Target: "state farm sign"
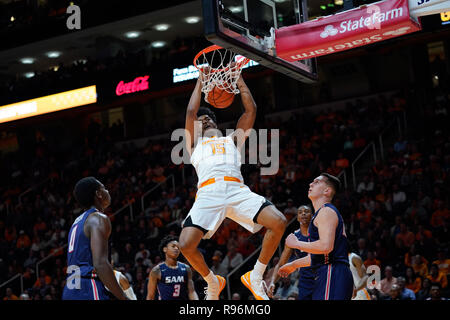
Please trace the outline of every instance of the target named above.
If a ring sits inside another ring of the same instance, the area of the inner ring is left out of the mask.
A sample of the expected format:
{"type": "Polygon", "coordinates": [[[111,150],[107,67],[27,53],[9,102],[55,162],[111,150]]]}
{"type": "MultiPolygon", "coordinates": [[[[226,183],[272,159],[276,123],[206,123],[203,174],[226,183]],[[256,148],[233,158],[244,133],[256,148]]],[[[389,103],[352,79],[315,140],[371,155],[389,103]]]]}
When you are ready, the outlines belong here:
{"type": "Polygon", "coordinates": [[[275,31],[276,50],[279,57],[287,61],[294,61],[316,57],[342,51],[388,39],[421,30],[420,24],[409,16],[408,0],[386,0],[333,15],[305,22],[297,25],[281,28],[275,31]]]}
{"type": "Polygon", "coordinates": [[[146,76],[140,77],[135,78],[133,81],[126,83],[124,81],[120,81],[116,87],[116,95],[119,96],[140,91],[148,90],[149,88],[149,77],[147,74],[146,76]]]}

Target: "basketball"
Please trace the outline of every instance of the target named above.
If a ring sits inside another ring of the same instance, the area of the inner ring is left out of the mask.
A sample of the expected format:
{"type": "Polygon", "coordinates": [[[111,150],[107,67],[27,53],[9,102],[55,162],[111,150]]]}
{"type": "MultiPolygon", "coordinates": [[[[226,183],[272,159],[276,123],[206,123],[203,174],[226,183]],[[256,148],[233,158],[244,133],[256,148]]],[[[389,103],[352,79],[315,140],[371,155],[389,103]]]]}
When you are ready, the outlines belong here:
{"type": "Polygon", "coordinates": [[[208,101],[213,107],[221,109],[226,108],[230,106],[234,100],[235,94],[231,93],[228,92],[216,86],[214,86],[214,87],[208,94],[208,101]]]}

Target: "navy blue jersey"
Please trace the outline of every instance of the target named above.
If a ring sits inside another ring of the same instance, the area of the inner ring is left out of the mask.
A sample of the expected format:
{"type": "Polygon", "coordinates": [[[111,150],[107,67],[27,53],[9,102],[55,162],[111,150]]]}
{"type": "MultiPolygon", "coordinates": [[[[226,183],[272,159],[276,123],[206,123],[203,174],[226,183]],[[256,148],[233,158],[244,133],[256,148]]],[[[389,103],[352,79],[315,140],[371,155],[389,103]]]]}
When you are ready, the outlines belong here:
{"type": "MultiPolygon", "coordinates": [[[[299,269],[298,290],[298,295],[297,300],[312,300],[312,296],[314,289],[315,273],[312,267],[304,267],[299,269]]],[[[302,234],[300,229],[296,231],[295,230],[294,234],[299,241],[309,242],[309,237],[302,234]]],[[[303,258],[309,254],[301,251],[297,249],[294,249],[294,259],[303,258]]]]}
{"type": "Polygon", "coordinates": [[[187,265],[181,262],[177,262],[177,268],[172,268],[163,263],[162,262],[159,266],[161,273],[161,279],[157,285],[159,300],[189,300],[188,293],[188,278],[187,265]]]}
{"type": "MultiPolygon", "coordinates": [[[[314,275],[311,269],[313,269],[310,267],[302,267],[304,268],[300,268],[299,273],[300,277],[307,277],[314,278],[314,275]]],[[[301,241],[306,242],[310,242],[309,237],[302,234],[300,229],[296,231],[295,230],[294,234],[300,242],[301,241]]],[[[307,256],[309,254],[308,253],[301,251],[297,249],[294,249],[294,251],[295,259],[299,259],[307,256]]]]}
{"type": "Polygon", "coordinates": [[[66,282],[63,293],[63,299],[76,300],[101,300],[108,299],[105,287],[96,274],[94,269],[91,249],[90,240],[84,233],[84,228],[85,222],[89,215],[98,210],[91,208],[76,218],[70,229],[68,238],[67,265],[67,272],[68,276],[66,282]]]}
{"type": "MultiPolygon", "coordinates": [[[[337,263],[344,263],[349,265],[348,258],[348,244],[347,239],[345,234],[345,230],[344,226],[343,219],[338,210],[334,205],[328,203],[323,206],[328,207],[335,211],[338,218],[338,224],[335,233],[335,237],[333,250],[328,254],[311,254],[311,266],[316,267],[322,265],[337,263]]],[[[314,215],[310,223],[308,232],[309,236],[310,242],[313,242],[319,240],[319,235],[318,228],[314,225],[314,221],[318,214],[320,210],[320,208],[314,215]]]]}

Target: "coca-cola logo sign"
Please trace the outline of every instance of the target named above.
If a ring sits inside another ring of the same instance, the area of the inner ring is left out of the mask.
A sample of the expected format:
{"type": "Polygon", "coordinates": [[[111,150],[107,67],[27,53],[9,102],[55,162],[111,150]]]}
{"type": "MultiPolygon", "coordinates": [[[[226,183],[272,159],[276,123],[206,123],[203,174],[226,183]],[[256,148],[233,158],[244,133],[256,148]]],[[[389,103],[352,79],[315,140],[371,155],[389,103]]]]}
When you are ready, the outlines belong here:
{"type": "Polygon", "coordinates": [[[133,81],[125,83],[124,81],[120,81],[116,87],[116,95],[119,96],[126,94],[135,93],[135,92],[144,91],[149,89],[149,77],[151,76],[145,75],[147,76],[138,77],[133,80],[133,81]]]}

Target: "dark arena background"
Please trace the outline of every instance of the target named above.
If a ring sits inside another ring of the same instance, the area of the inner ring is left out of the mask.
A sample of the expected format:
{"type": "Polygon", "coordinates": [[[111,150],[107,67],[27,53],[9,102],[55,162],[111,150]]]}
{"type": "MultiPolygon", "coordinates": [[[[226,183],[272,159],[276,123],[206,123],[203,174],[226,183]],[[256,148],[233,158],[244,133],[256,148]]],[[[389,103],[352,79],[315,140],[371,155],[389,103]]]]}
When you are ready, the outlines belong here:
{"type": "MultiPolygon", "coordinates": [[[[186,108],[196,81],[192,60],[198,51],[212,44],[203,35],[202,1],[125,1],[1,0],[0,9],[0,300],[60,300],[66,279],[68,231],[81,210],[72,194],[75,183],[84,176],[94,176],[104,183],[113,200],[106,212],[112,223],[109,252],[113,266],[127,277],[138,300],[146,300],[149,271],[162,260],[158,246],[164,235],[180,235],[181,225],[193,204],[197,189],[197,175],[192,165],[175,164],[171,159],[172,148],[179,142],[170,140],[174,129],[184,128],[186,108]],[[81,23],[78,30],[66,8],[73,5],[80,7],[81,23]],[[44,111],[33,115],[33,106],[44,111]],[[10,107],[22,102],[16,112],[10,107]]],[[[449,298],[450,149],[449,128],[450,84],[450,12],[421,17],[421,31],[317,58],[318,82],[302,83],[258,63],[242,70],[242,74],[254,97],[258,110],[255,129],[280,129],[280,166],[276,175],[260,176],[260,164],[242,164],[242,175],[251,190],[266,197],[285,215],[289,222],[286,232],[263,277],[269,279],[283,249],[285,236],[299,228],[296,218],[297,207],[311,203],[307,197],[308,185],[320,172],[328,172],[339,177],[343,186],[333,202],[342,214],[351,250],[361,257],[365,266],[378,265],[383,287],[368,290],[372,300],[416,299],[420,300],[449,298]],[[406,297],[390,287],[403,277],[415,295],[406,297]],[[384,281],[391,271],[394,280],[384,281]],[[440,289],[432,294],[433,284],[440,289]]],[[[227,279],[227,286],[220,295],[223,300],[251,300],[251,295],[238,278],[253,267],[260,249],[264,231],[252,234],[228,218],[212,238],[201,242],[200,248],[210,268],[227,279]]],[[[332,14],[343,8],[343,1],[322,0],[308,2],[309,19],[332,14]]],[[[215,110],[221,128],[234,128],[243,108],[238,95],[231,108],[215,110]]],[[[274,300],[296,299],[298,271],[277,283],[274,300]]],[[[195,288],[200,299],[204,298],[205,282],[197,272],[193,272],[195,288]]],[[[287,1],[279,0],[274,4],[282,10],[287,1]]],[[[355,7],[367,2],[354,0],[355,7]]]]}

